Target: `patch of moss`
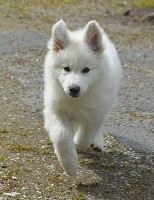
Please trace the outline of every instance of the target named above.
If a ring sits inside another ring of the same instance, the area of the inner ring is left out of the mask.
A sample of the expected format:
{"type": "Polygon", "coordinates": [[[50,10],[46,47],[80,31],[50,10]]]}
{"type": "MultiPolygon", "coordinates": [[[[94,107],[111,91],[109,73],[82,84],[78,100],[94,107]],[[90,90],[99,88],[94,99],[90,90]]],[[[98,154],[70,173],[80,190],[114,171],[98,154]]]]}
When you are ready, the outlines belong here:
{"type": "Polygon", "coordinates": [[[154,7],[154,0],[134,0],[136,1],[132,0],[130,1],[129,2],[132,7],[136,7],[145,8],[154,7]]]}
{"type": "Polygon", "coordinates": [[[4,155],[0,153],[0,161],[6,160],[5,159],[5,155],[4,155]]]}
{"type": "Polygon", "coordinates": [[[1,130],[0,131],[0,145],[3,146],[5,145],[5,139],[7,134],[9,134],[10,130],[6,128],[5,128],[1,130]]]}
{"type": "Polygon", "coordinates": [[[12,142],[9,146],[9,149],[13,151],[25,151],[23,150],[30,151],[31,149],[31,148],[28,144],[21,142],[23,143],[15,142],[13,144],[12,142]]]}
{"type": "Polygon", "coordinates": [[[154,119],[154,114],[151,114],[147,117],[150,119],[154,119]]]}
{"type": "Polygon", "coordinates": [[[9,133],[11,131],[7,128],[3,128],[5,129],[0,130],[1,133],[9,133]]]}
{"type": "Polygon", "coordinates": [[[4,3],[6,1],[4,0],[0,0],[0,5],[4,3]]]}
{"type": "Polygon", "coordinates": [[[44,15],[40,17],[41,21],[44,23],[52,23],[51,17],[47,15],[44,15]]]}
{"type": "Polygon", "coordinates": [[[78,193],[74,196],[73,200],[86,200],[85,195],[85,193],[84,192],[80,192],[78,193]]]}
{"type": "Polygon", "coordinates": [[[42,151],[41,149],[41,154],[47,155],[51,155],[51,150],[49,149],[43,149],[42,151]]]}
{"type": "Polygon", "coordinates": [[[23,136],[28,136],[29,134],[29,132],[23,131],[18,131],[17,134],[23,136]]]}
{"type": "Polygon", "coordinates": [[[88,165],[92,163],[92,160],[85,158],[81,155],[79,155],[79,164],[84,165],[88,165]]]}
{"type": "Polygon", "coordinates": [[[137,113],[135,112],[129,112],[129,113],[131,117],[136,118],[137,117],[137,113]]]}
{"type": "Polygon", "coordinates": [[[119,0],[115,1],[114,0],[110,0],[109,2],[108,0],[108,4],[110,4],[113,8],[117,8],[121,7],[119,8],[126,7],[127,5],[128,9],[130,7],[135,8],[133,7],[143,8],[147,8],[154,7],[154,0],[137,0],[133,1],[135,0],[123,1],[119,0]]]}

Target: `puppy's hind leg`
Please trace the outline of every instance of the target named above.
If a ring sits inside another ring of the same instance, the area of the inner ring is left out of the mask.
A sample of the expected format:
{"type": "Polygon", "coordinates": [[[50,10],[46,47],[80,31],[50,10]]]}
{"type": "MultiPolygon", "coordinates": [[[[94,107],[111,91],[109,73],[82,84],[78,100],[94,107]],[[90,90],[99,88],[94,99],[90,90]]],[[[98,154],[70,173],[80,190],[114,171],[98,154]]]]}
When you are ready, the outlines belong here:
{"type": "Polygon", "coordinates": [[[96,136],[93,143],[90,145],[92,149],[98,152],[104,151],[105,149],[105,141],[104,140],[102,131],[100,131],[96,136]]]}
{"type": "Polygon", "coordinates": [[[95,138],[98,131],[98,127],[93,125],[94,126],[88,125],[84,125],[82,124],[77,132],[75,136],[74,141],[75,144],[78,149],[84,149],[90,146],[90,145],[94,143],[95,138]]]}
{"type": "Polygon", "coordinates": [[[100,152],[105,150],[105,144],[103,136],[102,127],[102,125],[100,126],[99,127],[97,123],[96,127],[95,125],[91,126],[87,125],[87,126],[82,125],[79,129],[75,136],[74,141],[75,144],[78,149],[84,149],[90,146],[90,147],[96,151],[100,152]]]}

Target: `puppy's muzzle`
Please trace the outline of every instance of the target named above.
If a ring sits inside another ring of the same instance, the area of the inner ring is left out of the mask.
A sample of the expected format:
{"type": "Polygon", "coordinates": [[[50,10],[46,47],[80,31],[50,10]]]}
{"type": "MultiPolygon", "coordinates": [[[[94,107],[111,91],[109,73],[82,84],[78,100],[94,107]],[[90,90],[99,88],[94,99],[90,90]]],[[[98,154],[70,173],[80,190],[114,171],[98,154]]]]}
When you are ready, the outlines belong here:
{"type": "Polygon", "coordinates": [[[72,97],[78,97],[79,96],[80,88],[79,86],[75,86],[77,87],[73,87],[69,88],[69,95],[72,97]]]}

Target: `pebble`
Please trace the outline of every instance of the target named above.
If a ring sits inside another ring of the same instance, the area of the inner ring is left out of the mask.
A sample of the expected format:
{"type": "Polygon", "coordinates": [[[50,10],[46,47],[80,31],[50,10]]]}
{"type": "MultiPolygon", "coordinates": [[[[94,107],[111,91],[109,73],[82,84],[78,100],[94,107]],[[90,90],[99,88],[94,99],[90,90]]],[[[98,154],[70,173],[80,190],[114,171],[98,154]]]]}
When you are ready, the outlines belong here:
{"type": "Polygon", "coordinates": [[[12,192],[8,193],[3,193],[3,195],[7,196],[14,197],[20,194],[20,193],[15,192],[12,192]]]}

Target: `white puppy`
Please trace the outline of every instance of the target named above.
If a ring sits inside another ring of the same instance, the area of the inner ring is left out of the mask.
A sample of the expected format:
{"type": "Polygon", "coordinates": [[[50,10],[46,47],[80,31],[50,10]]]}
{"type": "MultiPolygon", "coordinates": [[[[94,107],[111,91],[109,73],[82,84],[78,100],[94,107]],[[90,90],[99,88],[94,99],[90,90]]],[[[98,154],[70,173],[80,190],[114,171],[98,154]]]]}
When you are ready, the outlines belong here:
{"type": "Polygon", "coordinates": [[[60,20],[52,27],[52,36],[49,42],[48,47],[49,50],[45,59],[44,76],[45,85],[44,98],[44,109],[45,127],[53,143],[57,157],[66,173],[73,176],[76,174],[78,167],[78,160],[76,148],[82,149],[90,146],[97,147],[102,150],[104,146],[102,129],[108,114],[109,114],[116,99],[120,84],[121,78],[121,66],[117,52],[114,46],[100,27],[96,21],[91,21],[82,29],[75,31],[68,30],[64,21],[60,20]]]}

